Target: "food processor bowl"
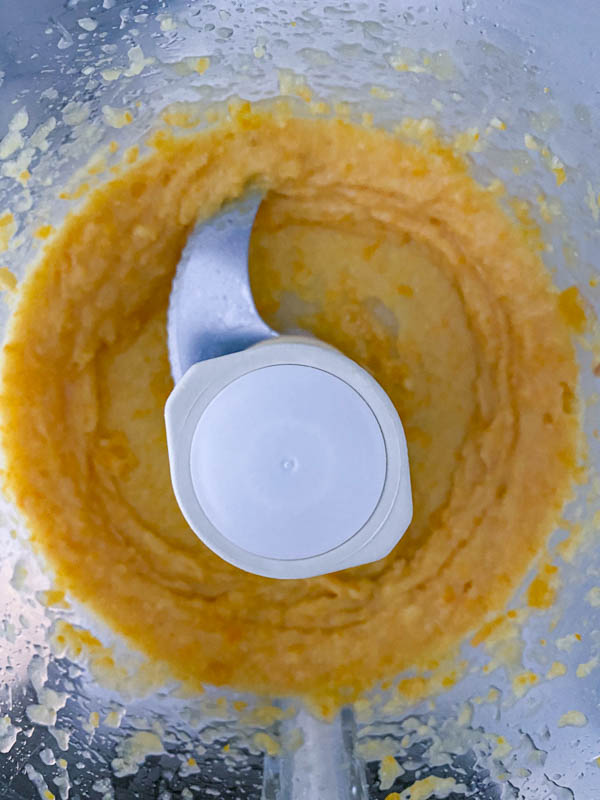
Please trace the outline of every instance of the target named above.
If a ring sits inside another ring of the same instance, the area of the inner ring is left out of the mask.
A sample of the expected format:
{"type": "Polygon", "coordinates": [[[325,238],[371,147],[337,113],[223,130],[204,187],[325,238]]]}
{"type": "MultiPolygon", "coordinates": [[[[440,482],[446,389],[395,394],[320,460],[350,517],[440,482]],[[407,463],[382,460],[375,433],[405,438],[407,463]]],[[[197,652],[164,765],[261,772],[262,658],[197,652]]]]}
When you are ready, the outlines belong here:
{"type": "MultiPolygon", "coordinates": [[[[319,718],[292,698],[257,698],[212,686],[194,697],[152,670],[77,603],[52,591],[50,578],[29,551],[27,530],[8,501],[3,504],[0,606],[0,795],[6,800],[37,798],[124,800],[131,798],[260,798],[278,800],[407,797],[590,799],[600,796],[600,703],[597,666],[600,658],[600,550],[595,546],[600,505],[598,417],[597,334],[600,164],[598,76],[600,17],[587,2],[455,0],[440,3],[311,1],[244,3],[239,0],[139,0],[27,0],[0,7],[0,241],[8,240],[0,262],[20,280],[43,243],[43,225],[57,225],[98,178],[88,170],[90,156],[103,148],[110,165],[110,141],[124,149],[143,140],[166,105],[189,103],[212,106],[235,96],[254,101],[286,94],[296,99],[299,113],[309,113],[307,103],[323,100],[351,118],[390,128],[406,117],[421,126],[435,125],[468,153],[474,175],[483,185],[499,179],[539,226],[547,244],[544,258],[559,289],[576,285],[585,299],[589,330],[578,341],[589,480],[579,488],[549,546],[560,566],[561,588],[553,608],[533,612],[503,647],[518,657],[509,663],[492,644],[464,643],[459,675],[432,698],[406,697],[402,703],[383,686],[328,720],[319,718]],[[116,677],[106,667],[108,641],[125,664],[116,677]],[[67,637],[65,625],[90,632],[86,648],[67,637]],[[147,676],[145,693],[139,693],[140,676],[147,676]]],[[[1,328],[5,330],[14,304],[10,273],[2,270],[1,328]]],[[[512,601],[519,609],[528,582],[512,601]]]]}

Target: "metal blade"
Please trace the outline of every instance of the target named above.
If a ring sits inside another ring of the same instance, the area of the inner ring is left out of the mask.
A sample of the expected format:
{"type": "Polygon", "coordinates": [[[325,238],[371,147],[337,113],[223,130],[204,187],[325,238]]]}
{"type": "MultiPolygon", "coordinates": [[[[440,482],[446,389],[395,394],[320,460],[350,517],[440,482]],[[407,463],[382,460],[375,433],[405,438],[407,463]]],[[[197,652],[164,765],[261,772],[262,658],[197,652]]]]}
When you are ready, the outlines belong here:
{"type": "Polygon", "coordinates": [[[173,281],[167,319],[168,348],[172,377],[176,383],[194,363],[240,351],[254,344],[278,335],[259,316],[254,303],[249,283],[248,264],[249,241],[255,217],[263,195],[255,191],[225,206],[219,214],[199,224],[190,236],[184,250],[173,281]]]}

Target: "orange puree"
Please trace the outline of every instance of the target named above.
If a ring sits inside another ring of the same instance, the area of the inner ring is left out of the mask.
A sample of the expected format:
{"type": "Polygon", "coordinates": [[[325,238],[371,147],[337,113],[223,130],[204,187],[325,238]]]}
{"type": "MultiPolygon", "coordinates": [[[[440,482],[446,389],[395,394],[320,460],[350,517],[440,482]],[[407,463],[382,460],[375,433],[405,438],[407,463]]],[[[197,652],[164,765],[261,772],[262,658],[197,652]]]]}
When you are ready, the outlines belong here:
{"type": "Polygon", "coordinates": [[[167,662],[175,676],[197,686],[206,683],[274,693],[300,693],[343,700],[383,679],[445,655],[489,613],[502,608],[553,530],[574,479],[579,433],[576,362],[570,334],[571,297],[560,302],[541,260],[539,238],[510,220],[493,195],[474,182],[464,161],[432,136],[419,144],[389,133],[333,119],[299,118],[280,106],[244,106],[202,132],[161,130],[138,160],[90,194],[46,243],[42,257],[23,284],[4,353],[1,415],[7,486],[31,530],[33,541],[54,570],[57,586],[72,593],[150,656],[167,662]],[[370,370],[391,396],[406,427],[414,491],[414,522],[393,552],[381,562],[323,577],[293,581],[269,580],[238,571],[205,548],[184,522],[171,490],[162,409],[172,387],[166,350],[165,317],[172,277],[190,228],[256,181],[270,190],[258,217],[251,248],[251,273],[258,306],[271,324],[307,328],[370,370]]]}

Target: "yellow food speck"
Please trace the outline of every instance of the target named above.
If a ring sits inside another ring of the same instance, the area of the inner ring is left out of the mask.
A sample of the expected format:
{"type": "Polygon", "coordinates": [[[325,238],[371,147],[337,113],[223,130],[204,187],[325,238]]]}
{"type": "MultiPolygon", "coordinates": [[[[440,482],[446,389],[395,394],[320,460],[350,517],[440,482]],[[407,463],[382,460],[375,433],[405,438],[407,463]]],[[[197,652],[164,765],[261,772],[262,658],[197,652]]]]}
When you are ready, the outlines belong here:
{"type": "Polygon", "coordinates": [[[323,101],[311,101],[309,106],[311,113],[317,115],[322,115],[327,114],[331,111],[329,104],[323,101]]]}
{"type": "Polygon", "coordinates": [[[124,162],[129,165],[133,164],[137,160],[139,156],[139,148],[136,144],[126,149],[124,156],[124,162]]]}
{"type": "Polygon", "coordinates": [[[546,679],[550,680],[565,675],[567,672],[567,667],[564,663],[557,661],[553,661],[552,665],[546,674],[546,679]]]}
{"type": "Polygon", "coordinates": [[[582,638],[577,634],[572,633],[564,636],[556,640],[556,646],[561,650],[566,651],[570,651],[574,644],[582,638]]]}
{"type": "Polygon", "coordinates": [[[479,129],[475,127],[471,127],[457,135],[454,140],[454,148],[460,153],[466,153],[478,150],[479,146],[480,134],[479,129]]]}
{"type": "Polygon", "coordinates": [[[199,74],[204,74],[210,65],[210,59],[207,57],[201,57],[196,60],[195,67],[195,71],[199,74]]]}
{"type": "Polygon", "coordinates": [[[539,681],[538,675],[528,670],[526,670],[515,677],[512,682],[513,691],[516,697],[520,698],[534,685],[539,681]]]}
{"type": "Polygon", "coordinates": [[[552,170],[554,172],[557,186],[561,186],[566,180],[566,172],[564,167],[553,167],[552,170]]]}
{"type": "Polygon", "coordinates": [[[383,87],[374,85],[370,89],[370,94],[375,97],[379,99],[388,99],[393,96],[393,92],[383,87]]]}
{"type": "Polygon", "coordinates": [[[407,678],[400,681],[397,687],[400,694],[409,699],[415,701],[419,700],[426,694],[427,688],[427,682],[425,678],[417,676],[418,677],[407,678]]]}
{"type": "Polygon", "coordinates": [[[539,150],[538,145],[534,137],[528,133],[524,135],[524,143],[527,149],[532,150],[539,150]]]}
{"type": "Polygon", "coordinates": [[[513,749],[511,744],[502,736],[498,736],[496,739],[497,744],[492,753],[492,757],[496,759],[502,759],[506,757],[513,749]]]}
{"type": "Polygon", "coordinates": [[[37,228],[34,233],[34,237],[41,239],[46,239],[52,234],[53,230],[52,225],[48,224],[44,224],[37,228]]]}
{"type": "Polygon", "coordinates": [[[155,60],[154,57],[145,57],[143,53],[142,49],[139,45],[135,45],[129,49],[127,54],[130,63],[128,68],[122,73],[127,77],[131,77],[136,76],[142,73],[146,66],[153,64],[155,60]]]}
{"type": "Polygon", "coordinates": [[[160,26],[161,30],[166,31],[172,31],[177,29],[177,23],[172,17],[168,16],[164,16],[160,21],[160,26]]]}
{"type": "Polygon", "coordinates": [[[102,107],[102,112],[106,123],[111,127],[118,129],[129,125],[133,120],[133,115],[130,110],[121,108],[113,108],[107,105],[102,107]]]}
{"type": "Polygon", "coordinates": [[[38,592],[36,597],[41,604],[49,608],[61,608],[65,609],[69,608],[69,604],[65,596],[65,594],[62,590],[54,589],[38,592]]]}
{"type": "Polygon", "coordinates": [[[17,279],[13,272],[7,267],[0,267],[0,291],[14,291],[17,286],[17,279]]]}
{"type": "Polygon", "coordinates": [[[477,647],[495,633],[504,623],[504,615],[500,615],[486,623],[478,630],[471,640],[471,644],[473,647],[477,647]]]}
{"type": "Polygon", "coordinates": [[[462,727],[466,727],[470,725],[472,721],[473,715],[473,708],[470,702],[465,702],[462,706],[459,714],[457,719],[458,725],[462,727]]]}
{"type": "Polygon", "coordinates": [[[458,676],[453,672],[449,674],[444,676],[441,681],[441,685],[445,688],[449,688],[455,685],[457,681],[458,676]]]}
{"type": "Polygon", "coordinates": [[[547,564],[532,581],[527,592],[527,603],[530,607],[538,609],[546,609],[551,607],[554,602],[556,594],[556,589],[553,583],[557,568],[547,564]]]}
{"type": "Polygon", "coordinates": [[[104,80],[110,82],[117,80],[122,74],[122,70],[115,68],[108,68],[101,71],[101,75],[104,80]]]}
{"type": "Polygon", "coordinates": [[[16,130],[9,130],[8,132],[0,142],[0,160],[5,160],[21,149],[24,145],[24,138],[20,131],[16,130]]]}
{"type": "Polygon", "coordinates": [[[577,666],[576,673],[577,678],[584,678],[588,676],[598,667],[599,661],[598,657],[594,657],[588,661],[582,663],[577,666]]]}
{"type": "Polygon", "coordinates": [[[600,586],[596,586],[591,588],[586,595],[586,600],[589,605],[593,607],[600,607],[600,586]]]}
{"type": "Polygon", "coordinates": [[[16,223],[13,214],[8,211],[0,215],[0,252],[5,251],[8,247],[10,240],[16,231],[16,223]]]}
{"type": "Polygon", "coordinates": [[[308,87],[304,86],[300,86],[297,90],[296,94],[306,102],[310,102],[312,98],[312,92],[308,87]]]}
{"type": "Polygon", "coordinates": [[[164,122],[172,127],[189,128],[193,127],[198,124],[199,119],[196,113],[184,107],[184,108],[173,107],[164,111],[161,116],[164,122]]]}
{"type": "Polygon", "coordinates": [[[280,746],[278,742],[265,732],[258,732],[254,735],[253,739],[256,746],[265,752],[270,756],[274,756],[278,754],[280,750],[280,746]]]}
{"type": "Polygon", "coordinates": [[[89,182],[84,181],[71,192],[65,191],[59,193],[59,199],[72,199],[74,200],[79,199],[89,192],[91,186],[89,182]]]}
{"type": "Polygon", "coordinates": [[[123,711],[119,711],[111,710],[107,715],[104,721],[104,725],[108,727],[116,728],[120,727],[123,715],[123,711]]]}
{"type": "Polygon", "coordinates": [[[558,722],[558,728],[567,727],[584,727],[588,722],[586,715],[580,711],[569,711],[562,715],[558,722]]]}
{"type": "Polygon", "coordinates": [[[381,759],[379,770],[380,789],[385,790],[391,787],[395,781],[397,777],[403,773],[403,770],[394,756],[388,755],[381,759]]]}
{"type": "Polygon", "coordinates": [[[341,117],[346,117],[350,115],[350,108],[349,104],[345,102],[338,101],[333,104],[333,109],[334,113],[341,117]]]}
{"type": "Polygon", "coordinates": [[[558,297],[558,304],[559,310],[565,321],[575,332],[582,333],[586,326],[587,319],[580,292],[576,286],[572,286],[560,293],[558,297]]]}
{"type": "Polygon", "coordinates": [[[107,165],[105,159],[100,157],[90,164],[87,169],[87,173],[92,176],[102,174],[105,170],[107,165]]]}

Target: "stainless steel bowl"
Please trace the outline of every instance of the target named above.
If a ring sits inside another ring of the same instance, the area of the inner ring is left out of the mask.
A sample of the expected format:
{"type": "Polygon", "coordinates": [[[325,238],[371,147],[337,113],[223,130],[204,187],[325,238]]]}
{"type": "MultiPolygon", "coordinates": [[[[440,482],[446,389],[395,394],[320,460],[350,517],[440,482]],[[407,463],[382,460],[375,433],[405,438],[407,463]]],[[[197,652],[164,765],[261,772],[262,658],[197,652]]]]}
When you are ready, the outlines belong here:
{"type": "MultiPolygon", "coordinates": [[[[24,134],[28,142],[11,153],[11,139],[0,145],[0,209],[11,208],[19,228],[1,262],[21,278],[39,243],[31,234],[41,222],[59,223],[67,207],[55,204],[56,189],[86,163],[92,151],[112,139],[128,145],[141,138],[167,103],[192,100],[212,105],[236,94],[251,100],[279,95],[303,75],[316,96],[347,101],[353,114],[372,113],[376,124],[388,127],[404,116],[435,119],[449,135],[471,128],[482,130],[502,119],[507,128],[471,157],[474,174],[483,181],[497,177],[539,212],[538,195],[559,199],[564,213],[548,225],[540,212],[537,219],[551,247],[545,257],[559,287],[577,284],[592,310],[600,311],[600,291],[589,284],[598,273],[600,162],[600,101],[598,92],[600,15],[590,2],[457,0],[416,6],[405,2],[313,2],[244,4],[238,0],[122,2],[118,0],[30,0],[0,6],[0,133],[24,134]],[[560,189],[543,159],[525,144],[528,135],[543,141],[564,165],[568,179],[560,189]],[[106,127],[104,108],[138,104],[134,123],[118,130],[106,127]],[[203,75],[178,67],[188,57],[210,57],[210,70],[203,75]],[[33,177],[24,188],[10,176],[27,161],[33,177]]],[[[233,713],[230,700],[240,696],[209,688],[203,697],[183,698],[174,685],[151,690],[144,698],[129,696],[127,682],[108,688],[100,683],[98,662],[49,646],[58,619],[92,628],[103,642],[111,636],[81,608],[48,605],[49,578],[28,551],[26,531],[8,503],[3,508],[0,603],[0,793],[3,798],[161,798],[384,798],[428,776],[456,781],[439,797],[591,799],[600,796],[600,701],[595,661],[600,655],[600,627],[593,589],[600,580],[600,551],[595,546],[594,517],[600,507],[600,444],[595,435],[599,379],[595,376],[592,334],[579,345],[591,478],[565,513],[566,527],[553,535],[553,545],[565,538],[569,524],[580,523],[589,530],[576,555],[562,567],[563,586],[556,608],[532,616],[520,635],[523,666],[545,676],[555,660],[568,664],[567,675],[539,682],[521,697],[514,696],[511,669],[481,670],[491,654],[464,644],[467,676],[439,697],[412,707],[386,707],[383,691],[378,704],[363,702],[327,724],[298,709],[289,717],[290,699],[276,698],[273,719],[233,713]],[[389,786],[380,760],[385,754],[396,756],[402,769],[389,786]],[[587,715],[584,727],[559,727],[561,716],[575,709],[587,715]],[[268,753],[262,731],[284,743],[278,755],[268,753]],[[49,715],[31,709],[41,703],[49,715]]],[[[10,302],[0,307],[3,330],[10,315],[10,302]]]]}

